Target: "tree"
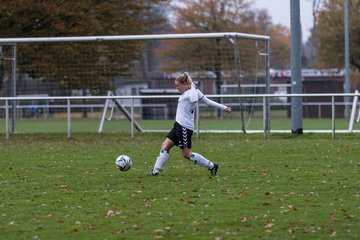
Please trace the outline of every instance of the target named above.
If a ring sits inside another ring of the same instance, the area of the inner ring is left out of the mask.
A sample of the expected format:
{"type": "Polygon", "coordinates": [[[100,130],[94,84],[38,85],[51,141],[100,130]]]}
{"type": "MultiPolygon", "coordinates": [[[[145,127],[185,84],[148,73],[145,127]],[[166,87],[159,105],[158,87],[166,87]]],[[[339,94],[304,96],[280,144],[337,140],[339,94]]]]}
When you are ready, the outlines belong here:
{"type": "MultiPolygon", "coordinates": [[[[175,17],[174,23],[175,33],[239,32],[246,33],[266,35],[271,35],[270,56],[270,62],[273,67],[280,68],[285,68],[289,67],[290,46],[290,34],[288,29],[284,26],[271,24],[271,19],[266,10],[251,10],[251,1],[245,0],[184,0],[179,6],[175,6],[173,10],[175,17]]],[[[223,68],[226,66],[219,66],[217,59],[223,56],[225,51],[223,42],[219,42],[219,40],[211,40],[206,42],[202,41],[194,41],[190,44],[185,41],[174,41],[174,44],[170,44],[164,53],[164,57],[168,56],[170,60],[164,70],[170,71],[175,69],[179,66],[189,69],[193,62],[199,63],[203,59],[214,59],[215,64],[203,63],[203,70],[212,71],[219,77],[219,67],[223,68]],[[195,55],[200,52],[210,55],[206,57],[195,55]],[[208,49],[208,51],[200,51],[200,49],[208,49]],[[188,56],[191,52],[191,57],[188,56]]],[[[242,56],[241,63],[251,62],[248,56],[242,56]]],[[[240,43],[243,45],[249,43],[240,43]]]]}
{"type": "MultiPolygon", "coordinates": [[[[124,35],[149,33],[148,29],[149,25],[157,24],[164,20],[160,18],[150,18],[152,8],[166,0],[130,1],[92,0],[80,0],[76,1],[64,0],[43,1],[39,0],[2,0],[0,7],[0,37],[39,37],[113,35],[124,35]]],[[[35,78],[40,78],[66,87],[70,89],[79,89],[86,88],[95,93],[102,93],[109,88],[108,84],[111,77],[123,75],[128,72],[132,62],[139,57],[138,51],[142,42],[112,42],[110,43],[100,43],[93,45],[76,43],[72,44],[65,43],[49,44],[22,44],[18,46],[18,58],[23,60],[18,63],[19,71],[26,73],[35,78]],[[83,72],[75,67],[76,65],[89,66],[83,72]],[[64,58],[67,61],[59,61],[64,58]],[[83,84],[86,79],[86,86],[83,84]]],[[[4,62],[0,61],[0,69],[3,69],[4,62]]],[[[1,75],[0,81],[5,77],[1,75]]]]}
{"type": "Polygon", "coordinates": [[[303,54],[305,55],[306,59],[307,60],[306,65],[310,67],[317,67],[317,49],[314,47],[318,44],[316,43],[317,39],[313,36],[316,35],[317,29],[317,19],[318,13],[321,8],[322,0],[311,0],[312,2],[312,7],[313,25],[311,29],[311,34],[303,46],[303,54]]]}
{"type": "MultiPolygon", "coordinates": [[[[314,33],[317,40],[318,57],[321,65],[325,67],[329,67],[342,68],[344,64],[344,0],[328,0],[323,3],[323,8],[318,12],[317,32],[314,33]]],[[[350,45],[350,62],[353,68],[360,70],[360,27],[360,0],[349,0],[349,23],[350,45]]]]}
{"type": "Polygon", "coordinates": [[[290,30],[286,27],[282,25],[278,24],[279,25],[272,25],[269,31],[268,30],[268,34],[271,38],[270,43],[270,63],[272,68],[279,69],[286,69],[290,67],[290,30]]]}
{"type": "Polygon", "coordinates": [[[322,0],[312,0],[312,8],[313,24],[313,28],[316,29],[317,27],[317,21],[318,23],[317,19],[318,13],[320,11],[322,4],[322,0]]]}

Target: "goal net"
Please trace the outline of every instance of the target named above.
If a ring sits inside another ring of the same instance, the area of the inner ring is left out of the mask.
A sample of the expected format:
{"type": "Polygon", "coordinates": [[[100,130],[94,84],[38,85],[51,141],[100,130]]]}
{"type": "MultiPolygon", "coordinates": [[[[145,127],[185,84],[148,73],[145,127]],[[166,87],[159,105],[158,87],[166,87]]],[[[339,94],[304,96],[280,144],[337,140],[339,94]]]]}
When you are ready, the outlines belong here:
{"type": "MultiPolygon", "coordinates": [[[[47,38],[26,38],[0,39],[0,97],[27,96],[80,96],[107,95],[109,90],[117,96],[141,96],[135,99],[119,99],[120,104],[126,108],[135,107],[135,116],[144,129],[156,130],[169,129],[168,124],[162,124],[161,121],[174,121],[177,99],[169,96],[178,94],[174,86],[175,77],[180,73],[185,71],[189,72],[194,81],[198,81],[200,89],[207,95],[230,94],[248,94],[267,93],[269,66],[269,37],[257,35],[237,33],[205,33],[203,34],[177,34],[110,36],[47,38]],[[168,99],[145,98],[153,95],[169,95],[168,99]]],[[[215,123],[223,114],[200,104],[200,119],[204,119],[203,130],[244,130],[245,122],[250,118],[262,118],[262,99],[253,97],[245,98],[235,98],[219,97],[213,99],[233,107],[233,114],[227,117],[229,123],[222,127],[215,123]]],[[[65,118],[66,100],[32,100],[27,101],[17,101],[12,112],[14,116],[37,118],[45,119],[42,114],[45,113],[48,120],[65,118]],[[37,107],[35,114],[33,107],[37,107]]],[[[94,121],[96,122],[100,119],[104,109],[104,100],[80,100],[72,100],[71,117],[75,119],[94,121]]],[[[127,130],[107,123],[108,127],[104,126],[104,131],[127,130]]],[[[127,119],[115,108],[112,119],[117,120],[127,119]]],[[[96,125],[94,131],[98,130],[96,125]]]]}

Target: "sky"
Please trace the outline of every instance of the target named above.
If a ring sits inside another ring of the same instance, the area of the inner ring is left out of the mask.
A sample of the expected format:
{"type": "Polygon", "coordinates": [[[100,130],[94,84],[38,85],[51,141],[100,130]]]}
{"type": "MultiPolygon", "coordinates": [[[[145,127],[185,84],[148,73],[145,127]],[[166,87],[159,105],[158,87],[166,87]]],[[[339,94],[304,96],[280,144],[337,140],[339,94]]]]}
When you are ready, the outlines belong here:
{"type": "MultiPolygon", "coordinates": [[[[272,18],[272,24],[281,24],[286,26],[290,29],[290,0],[253,0],[254,4],[253,6],[258,9],[266,9],[272,18]]],[[[300,0],[300,14],[302,29],[302,35],[304,43],[309,38],[310,34],[310,30],[313,26],[312,7],[312,0],[300,0]]]]}

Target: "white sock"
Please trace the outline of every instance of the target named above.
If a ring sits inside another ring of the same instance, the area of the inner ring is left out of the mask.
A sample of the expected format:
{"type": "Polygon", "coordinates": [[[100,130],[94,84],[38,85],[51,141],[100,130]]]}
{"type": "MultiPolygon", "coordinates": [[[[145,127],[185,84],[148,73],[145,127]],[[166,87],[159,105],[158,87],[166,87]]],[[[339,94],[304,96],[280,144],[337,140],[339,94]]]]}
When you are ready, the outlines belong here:
{"type": "Polygon", "coordinates": [[[157,158],[157,159],[154,166],[153,173],[155,174],[160,172],[167,161],[169,156],[169,153],[165,150],[161,150],[158,157],[157,158]]]}
{"type": "Polygon", "coordinates": [[[207,168],[212,169],[214,166],[213,162],[210,161],[201,155],[197,153],[192,153],[192,156],[191,154],[190,160],[197,164],[198,164],[202,166],[209,167],[207,168]]]}

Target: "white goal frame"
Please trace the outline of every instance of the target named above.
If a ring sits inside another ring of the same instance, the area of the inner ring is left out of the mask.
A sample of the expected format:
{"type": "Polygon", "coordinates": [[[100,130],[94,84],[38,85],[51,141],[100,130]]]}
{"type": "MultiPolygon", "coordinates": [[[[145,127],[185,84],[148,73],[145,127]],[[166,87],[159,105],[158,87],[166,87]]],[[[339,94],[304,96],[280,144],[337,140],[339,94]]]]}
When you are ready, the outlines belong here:
{"type": "MultiPolygon", "coordinates": [[[[359,91],[357,90],[356,89],[355,94],[356,94],[353,99],[352,110],[351,109],[351,114],[349,122],[349,127],[348,131],[350,132],[353,132],[353,127],[355,120],[356,109],[357,107],[359,96],[358,98],[359,91]]],[[[357,122],[359,122],[360,120],[360,107],[359,105],[358,115],[356,121],[357,122]]]]}
{"type": "MultiPolygon", "coordinates": [[[[18,43],[39,43],[62,42],[81,42],[114,41],[150,40],[159,40],[182,39],[213,39],[226,38],[230,41],[236,43],[236,42],[238,38],[264,41],[265,45],[265,53],[262,54],[265,56],[265,73],[266,93],[270,94],[270,36],[232,32],[219,32],[217,33],[195,33],[173,34],[161,34],[139,35],[127,35],[105,36],[89,36],[67,37],[45,37],[23,38],[0,38],[0,45],[9,45],[13,46],[13,58],[11,60],[13,65],[12,76],[13,85],[16,86],[17,77],[16,70],[17,59],[16,56],[16,48],[18,43]]],[[[270,102],[267,97],[265,104],[264,127],[268,133],[270,130],[270,102]]],[[[16,133],[16,101],[13,101],[12,111],[12,132],[16,133]]],[[[14,87],[13,96],[11,97],[17,97],[16,90],[14,87]]],[[[237,55],[236,54],[235,59],[239,60],[237,55]]],[[[235,43],[234,48],[238,48],[235,43]]],[[[239,71],[238,66],[237,67],[236,71],[239,71]]],[[[241,122],[244,122],[243,118],[241,122]]]]}

